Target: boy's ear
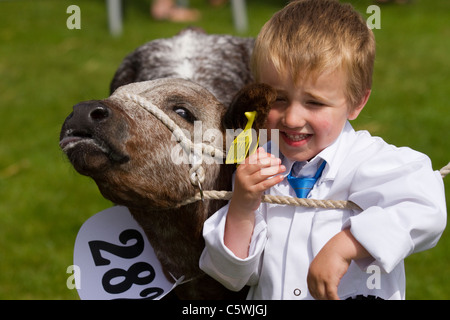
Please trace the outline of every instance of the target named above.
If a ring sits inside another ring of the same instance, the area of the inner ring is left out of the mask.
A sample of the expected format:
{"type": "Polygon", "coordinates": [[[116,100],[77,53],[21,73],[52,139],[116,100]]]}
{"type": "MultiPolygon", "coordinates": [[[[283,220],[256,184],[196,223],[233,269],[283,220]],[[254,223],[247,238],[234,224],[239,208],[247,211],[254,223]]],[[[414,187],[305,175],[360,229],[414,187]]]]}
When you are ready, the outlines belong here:
{"type": "Polygon", "coordinates": [[[368,89],[358,105],[349,113],[348,118],[350,120],[355,120],[359,115],[362,110],[366,104],[368,100],[372,90],[368,89]]]}
{"type": "Polygon", "coordinates": [[[255,83],[246,86],[237,93],[233,99],[223,118],[222,123],[224,129],[233,129],[244,128],[248,120],[245,115],[245,112],[252,111],[257,111],[257,115],[252,127],[256,130],[265,129],[265,125],[268,114],[269,113],[271,104],[276,100],[277,94],[276,90],[267,84],[255,83]]]}

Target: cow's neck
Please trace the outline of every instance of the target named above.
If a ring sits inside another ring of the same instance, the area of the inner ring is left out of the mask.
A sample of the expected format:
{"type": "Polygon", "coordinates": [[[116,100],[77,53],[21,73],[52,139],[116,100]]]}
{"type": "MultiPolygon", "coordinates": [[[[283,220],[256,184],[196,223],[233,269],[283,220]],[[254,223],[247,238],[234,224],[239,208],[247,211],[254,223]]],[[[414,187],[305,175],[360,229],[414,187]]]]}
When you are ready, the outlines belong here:
{"type": "Polygon", "coordinates": [[[156,211],[143,209],[129,208],[133,216],[144,230],[157,256],[166,272],[170,272],[174,276],[178,278],[183,275],[186,277],[194,277],[199,273],[198,264],[199,258],[204,246],[202,234],[203,223],[206,218],[206,215],[203,203],[197,203],[170,210],[160,210],[156,211]]]}
{"type": "MultiPolygon", "coordinates": [[[[170,272],[174,276],[178,278],[184,275],[187,278],[194,278],[203,273],[199,269],[199,259],[204,247],[204,242],[202,234],[203,224],[208,217],[226,204],[226,201],[206,200],[204,202],[200,201],[175,209],[167,209],[153,210],[141,208],[134,208],[128,207],[131,213],[144,230],[157,256],[166,272],[170,272]]],[[[207,189],[226,190],[230,190],[232,173],[235,167],[228,165],[221,165],[219,176],[215,179],[215,185],[207,189]]]]}

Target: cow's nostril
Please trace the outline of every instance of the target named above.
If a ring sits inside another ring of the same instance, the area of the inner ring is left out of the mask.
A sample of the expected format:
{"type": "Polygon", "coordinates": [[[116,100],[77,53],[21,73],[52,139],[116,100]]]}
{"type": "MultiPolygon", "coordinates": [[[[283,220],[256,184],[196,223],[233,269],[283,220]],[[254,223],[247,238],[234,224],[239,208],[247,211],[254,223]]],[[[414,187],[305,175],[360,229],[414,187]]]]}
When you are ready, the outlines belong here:
{"type": "Polygon", "coordinates": [[[101,106],[99,106],[97,107],[91,111],[89,115],[92,120],[96,121],[100,121],[105,119],[109,117],[109,109],[105,107],[101,106]]]}

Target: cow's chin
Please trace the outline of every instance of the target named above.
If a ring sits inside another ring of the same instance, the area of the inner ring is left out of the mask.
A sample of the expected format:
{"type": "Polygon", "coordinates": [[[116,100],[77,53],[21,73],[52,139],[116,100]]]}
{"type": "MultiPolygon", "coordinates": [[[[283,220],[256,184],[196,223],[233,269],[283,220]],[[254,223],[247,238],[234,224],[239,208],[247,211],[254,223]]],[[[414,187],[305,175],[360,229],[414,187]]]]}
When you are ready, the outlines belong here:
{"type": "Polygon", "coordinates": [[[90,138],[69,137],[61,140],[60,145],[77,172],[83,175],[94,177],[109,169],[112,165],[126,163],[129,159],[129,157],[114,151],[108,146],[94,139],[90,138]]]}

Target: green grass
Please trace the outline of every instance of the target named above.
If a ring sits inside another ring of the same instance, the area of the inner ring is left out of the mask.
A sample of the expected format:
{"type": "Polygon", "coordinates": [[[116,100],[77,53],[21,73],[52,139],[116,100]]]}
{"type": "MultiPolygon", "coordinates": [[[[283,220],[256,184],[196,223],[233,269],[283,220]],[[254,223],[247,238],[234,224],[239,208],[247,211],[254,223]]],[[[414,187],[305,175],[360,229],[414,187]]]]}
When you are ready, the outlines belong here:
{"type": "MultiPolygon", "coordinates": [[[[143,0],[125,1],[124,34],[116,39],[108,34],[105,1],[101,0],[17,0],[13,1],[0,1],[0,275],[0,299],[78,299],[78,294],[66,288],[66,267],[72,264],[73,244],[79,228],[87,218],[112,204],[103,199],[92,181],[75,173],[58,148],[59,130],[64,119],[71,111],[72,105],[80,101],[105,97],[114,72],[125,55],[140,45],[155,38],[172,36],[187,25],[153,21],[149,16],[149,1],[143,0]],[[81,30],[67,30],[66,25],[66,7],[75,3],[81,7],[81,30]]],[[[409,146],[429,155],[435,168],[439,169],[450,161],[448,78],[450,71],[450,3],[446,0],[417,0],[409,6],[381,6],[381,30],[375,30],[378,48],[373,91],[369,104],[353,125],[359,129],[367,129],[391,143],[401,146],[409,146]]],[[[436,248],[410,257],[406,260],[407,280],[407,299],[450,299],[450,280],[447,275],[450,258],[450,237],[446,231],[436,248]]],[[[210,9],[204,0],[191,0],[191,5],[200,9],[204,17],[196,24],[210,33],[235,34],[229,7],[210,9]]],[[[245,36],[255,36],[263,24],[285,2],[278,0],[247,0],[251,25],[245,36]]],[[[363,14],[371,1],[352,1],[363,14]]],[[[448,189],[450,176],[444,181],[448,189]]]]}

